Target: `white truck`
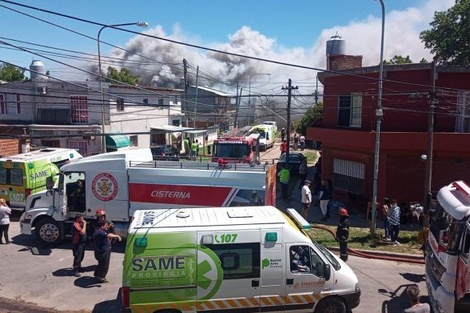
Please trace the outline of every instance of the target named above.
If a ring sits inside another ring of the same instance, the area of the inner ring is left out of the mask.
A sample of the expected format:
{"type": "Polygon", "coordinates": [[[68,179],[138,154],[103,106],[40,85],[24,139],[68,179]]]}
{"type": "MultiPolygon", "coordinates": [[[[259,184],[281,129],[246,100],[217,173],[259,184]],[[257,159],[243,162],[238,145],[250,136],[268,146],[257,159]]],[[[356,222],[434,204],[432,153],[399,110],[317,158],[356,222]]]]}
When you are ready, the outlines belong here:
{"type": "Polygon", "coordinates": [[[202,312],[271,312],[346,313],[359,305],[361,292],[356,275],[347,264],[308,236],[309,223],[294,209],[287,209],[287,215],[272,206],[250,206],[246,207],[227,207],[155,210],[138,210],[130,226],[123,264],[123,282],[121,293],[123,312],[191,313],[202,312]]]}
{"type": "Polygon", "coordinates": [[[470,186],[463,181],[455,181],[450,184],[441,188],[437,195],[437,203],[433,203],[430,214],[429,225],[429,231],[426,243],[426,260],[425,264],[426,278],[429,299],[435,313],[470,312],[470,260],[470,186]]]}
{"type": "Polygon", "coordinates": [[[271,205],[275,204],[276,190],[275,166],[271,165],[228,164],[192,162],[153,161],[150,149],[137,149],[107,153],[88,157],[61,167],[60,175],[55,187],[28,197],[25,211],[20,219],[21,233],[32,235],[41,243],[47,245],[56,245],[70,235],[74,217],[78,214],[84,215],[86,220],[94,220],[96,209],[104,209],[107,214],[107,219],[114,222],[116,234],[126,237],[131,217],[136,210],[152,208],[157,209],[209,206],[244,206],[252,204],[271,205]],[[72,194],[78,180],[81,180],[85,187],[84,199],[75,199],[72,194]]]}

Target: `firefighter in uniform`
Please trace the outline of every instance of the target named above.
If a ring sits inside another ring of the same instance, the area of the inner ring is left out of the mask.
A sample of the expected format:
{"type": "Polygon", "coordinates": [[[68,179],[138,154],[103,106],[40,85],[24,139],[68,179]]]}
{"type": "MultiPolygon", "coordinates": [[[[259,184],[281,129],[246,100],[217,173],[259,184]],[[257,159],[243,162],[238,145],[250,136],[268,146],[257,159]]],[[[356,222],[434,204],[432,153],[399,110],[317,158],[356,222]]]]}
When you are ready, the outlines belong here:
{"type": "Polygon", "coordinates": [[[340,247],[340,258],[344,261],[346,262],[348,258],[348,253],[347,242],[349,238],[349,230],[350,224],[349,219],[349,215],[348,211],[344,208],[340,208],[338,212],[340,217],[339,216],[339,221],[336,232],[336,239],[339,243],[340,247]]]}

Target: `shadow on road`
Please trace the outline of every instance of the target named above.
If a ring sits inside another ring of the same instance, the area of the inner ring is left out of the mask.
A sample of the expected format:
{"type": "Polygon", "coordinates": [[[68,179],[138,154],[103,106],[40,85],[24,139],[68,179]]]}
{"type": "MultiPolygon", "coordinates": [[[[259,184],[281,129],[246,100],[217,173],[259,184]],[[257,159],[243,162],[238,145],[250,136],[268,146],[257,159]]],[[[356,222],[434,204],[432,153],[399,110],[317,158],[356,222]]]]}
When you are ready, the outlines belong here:
{"type": "Polygon", "coordinates": [[[118,290],[118,295],[117,293],[116,299],[104,301],[96,304],[94,308],[93,309],[92,313],[111,313],[120,312],[121,310],[121,301],[120,290],[118,290]]]}

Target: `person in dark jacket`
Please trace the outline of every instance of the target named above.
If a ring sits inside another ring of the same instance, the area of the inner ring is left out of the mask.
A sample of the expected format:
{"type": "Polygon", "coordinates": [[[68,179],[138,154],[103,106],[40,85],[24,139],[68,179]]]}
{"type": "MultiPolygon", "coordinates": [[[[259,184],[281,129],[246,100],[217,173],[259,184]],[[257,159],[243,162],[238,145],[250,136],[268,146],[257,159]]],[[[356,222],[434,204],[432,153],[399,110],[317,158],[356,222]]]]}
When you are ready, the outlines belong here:
{"type": "Polygon", "coordinates": [[[109,281],[105,278],[109,269],[110,260],[111,252],[111,240],[116,238],[119,242],[122,240],[120,236],[115,234],[109,233],[108,229],[109,225],[105,220],[100,220],[98,223],[99,228],[95,230],[93,239],[95,248],[94,254],[95,258],[98,262],[98,264],[95,270],[94,275],[100,283],[106,283],[109,281]]]}
{"type": "Polygon", "coordinates": [[[348,211],[344,208],[340,208],[338,212],[340,217],[339,216],[339,221],[336,232],[336,239],[339,243],[340,247],[340,258],[344,261],[346,262],[348,258],[348,253],[347,242],[349,238],[349,230],[350,224],[349,219],[349,215],[348,211]]]}

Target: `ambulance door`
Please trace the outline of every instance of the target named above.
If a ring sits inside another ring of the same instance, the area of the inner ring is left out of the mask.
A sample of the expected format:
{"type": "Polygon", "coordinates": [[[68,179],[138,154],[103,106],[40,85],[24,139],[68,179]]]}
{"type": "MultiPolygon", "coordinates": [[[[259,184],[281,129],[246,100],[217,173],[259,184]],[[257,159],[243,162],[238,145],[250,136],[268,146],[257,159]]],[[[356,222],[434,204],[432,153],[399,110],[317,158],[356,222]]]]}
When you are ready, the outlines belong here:
{"type": "Polygon", "coordinates": [[[260,302],[262,311],[276,312],[277,311],[284,311],[284,297],[285,287],[284,282],[286,278],[285,273],[288,267],[288,262],[286,262],[282,235],[283,233],[281,228],[279,229],[262,229],[261,232],[261,293],[260,302]]]}
{"type": "Polygon", "coordinates": [[[320,299],[320,295],[325,285],[325,281],[324,274],[325,264],[316,252],[308,245],[304,243],[298,244],[288,244],[285,251],[286,259],[289,262],[286,267],[285,292],[286,295],[285,300],[286,311],[301,312],[312,312],[315,305],[320,299]]]}
{"type": "Polygon", "coordinates": [[[260,229],[255,230],[217,230],[209,232],[198,232],[198,241],[200,245],[197,256],[197,289],[198,311],[206,311],[238,310],[242,312],[258,312],[260,308],[259,298],[260,294],[260,229]]]}

